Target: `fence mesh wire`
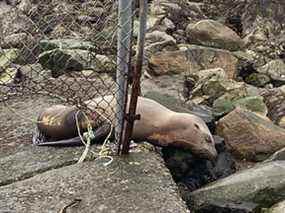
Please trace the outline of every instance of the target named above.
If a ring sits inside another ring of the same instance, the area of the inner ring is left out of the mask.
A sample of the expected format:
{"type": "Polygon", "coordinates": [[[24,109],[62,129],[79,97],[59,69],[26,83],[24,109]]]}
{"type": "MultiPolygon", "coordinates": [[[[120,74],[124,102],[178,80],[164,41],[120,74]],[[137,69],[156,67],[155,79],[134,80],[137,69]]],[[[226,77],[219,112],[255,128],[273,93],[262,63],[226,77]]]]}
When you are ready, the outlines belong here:
{"type": "MultiPolygon", "coordinates": [[[[20,141],[23,135],[29,138],[32,131],[31,119],[35,120],[39,112],[44,108],[54,104],[75,105],[81,109],[87,110],[86,105],[87,103],[96,109],[98,102],[90,103],[96,98],[100,98],[101,113],[114,124],[116,123],[114,102],[116,102],[115,95],[124,87],[116,85],[116,79],[121,75],[126,78],[126,70],[119,70],[116,75],[116,68],[120,67],[120,63],[127,63],[129,56],[121,58],[117,54],[117,32],[119,28],[118,19],[118,0],[87,0],[83,1],[77,0],[49,0],[37,1],[24,0],[22,1],[0,1],[0,93],[1,115],[0,138],[5,140],[9,143],[8,139],[20,141]],[[22,124],[23,131],[18,131],[22,124]],[[29,123],[26,127],[23,123],[29,123]]],[[[131,35],[131,31],[122,36],[120,43],[129,52],[128,40],[131,35]]],[[[135,14],[135,10],[126,22],[130,23],[135,14]]],[[[128,7],[132,7],[131,0],[128,7]]]]}

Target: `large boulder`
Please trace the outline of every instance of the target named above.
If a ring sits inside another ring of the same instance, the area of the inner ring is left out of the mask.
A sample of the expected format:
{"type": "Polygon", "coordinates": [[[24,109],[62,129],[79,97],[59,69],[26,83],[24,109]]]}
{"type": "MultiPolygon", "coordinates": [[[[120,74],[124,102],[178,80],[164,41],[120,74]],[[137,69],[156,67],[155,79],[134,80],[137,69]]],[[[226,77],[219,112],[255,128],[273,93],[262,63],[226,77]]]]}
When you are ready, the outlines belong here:
{"type": "Polygon", "coordinates": [[[240,108],[236,108],[236,109],[221,119],[219,121],[217,125],[217,134],[224,137],[226,143],[228,147],[238,158],[243,159],[258,161],[263,160],[271,154],[280,149],[285,147],[285,130],[273,124],[270,120],[266,118],[249,111],[240,108]]]}
{"type": "Polygon", "coordinates": [[[148,54],[152,54],[165,50],[177,50],[178,48],[176,44],[176,40],[171,36],[164,32],[156,31],[152,31],[154,32],[147,33],[145,39],[145,49],[147,56],[148,54]]]}
{"type": "Polygon", "coordinates": [[[236,108],[236,107],[243,108],[248,110],[259,114],[263,116],[266,116],[268,111],[266,105],[263,100],[263,96],[253,96],[241,97],[233,95],[230,94],[232,93],[227,93],[215,100],[213,104],[214,116],[218,117],[222,116],[230,112],[236,108]]]}
{"type": "Polygon", "coordinates": [[[194,88],[190,92],[192,102],[193,101],[196,103],[201,103],[206,104],[211,106],[217,99],[221,97],[221,99],[226,100],[234,101],[238,99],[247,97],[252,96],[257,96],[259,91],[253,87],[248,85],[243,82],[238,82],[234,80],[229,79],[225,76],[225,72],[221,69],[212,69],[208,70],[202,70],[198,72],[191,75],[196,81],[194,88]]]}
{"type": "Polygon", "coordinates": [[[174,51],[167,51],[159,53],[152,55],[149,59],[149,64],[150,72],[154,75],[161,75],[174,73],[178,74],[179,73],[188,74],[196,72],[200,70],[215,68],[220,68],[224,69],[226,73],[229,78],[235,78],[236,74],[237,59],[228,51],[224,50],[193,45],[181,45],[180,50],[174,51]]]}
{"type": "Polygon", "coordinates": [[[212,20],[202,20],[194,24],[189,24],[187,27],[186,32],[190,43],[206,46],[224,49],[231,50],[233,50],[232,51],[241,49],[243,46],[243,42],[241,38],[231,29],[224,25],[216,21],[212,20]]]}
{"type": "Polygon", "coordinates": [[[62,49],[79,49],[84,50],[95,51],[96,49],[94,43],[87,41],[76,39],[54,39],[52,40],[41,40],[39,43],[40,48],[42,52],[51,50],[59,48],[62,49]]]}
{"type": "Polygon", "coordinates": [[[87,50],[73,49],[58,49],[60,48],[47,51],[43,52],[39,57],[39,62],[44,68],[52,70],[52,76],[57,77],[64,73],[71,71],[80,71],[89,69],[93,69],[97,72],[110,72],[114,71],[116,66],[115,62],[108,58],[107,56],[99,55],[87,50]]]}
{"type": "MultiPolygon", "coordinates": [[[[197,212],[201,209],[212,206],[216,206],[216,209],[220,210],[228,204],[234,204],[251,203],[255,204],[254,210],[259,210],[263,207],[268,207],[285,198],[285,161],[276,161],[261,164],[254,167],[234,174],[230,176],[212,183],[205,187],[191,193],[190,197],[188,201],[197,212]]],[[[257,212],[255,211],[235,211],[238,212],[257,212]]],[[[223,212],[221,211],[207,211],[210,212],[223,212]]]]}

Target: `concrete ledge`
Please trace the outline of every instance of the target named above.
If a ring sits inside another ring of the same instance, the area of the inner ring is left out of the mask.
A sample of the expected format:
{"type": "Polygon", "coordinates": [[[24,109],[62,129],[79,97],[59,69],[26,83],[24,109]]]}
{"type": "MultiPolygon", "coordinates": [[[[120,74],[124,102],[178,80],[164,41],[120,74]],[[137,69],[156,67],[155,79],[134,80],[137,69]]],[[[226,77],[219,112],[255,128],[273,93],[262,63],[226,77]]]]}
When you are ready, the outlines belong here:
{"type": "Polygon", "coordinates": [[[188,212],[187,208],[182,200],[178,195],[176,186],[171,176],[158,155],[153,152],[140,152],[133,153],[128,157],[121,158],[115,157],[113,163],[106,167],[99,161],[91,161],[80,164],[76,164],[48,171],[28,179],[0,187],[0,211],[28,213],[35,212],[58,212],[75,199],[81,199],[81,202],[74,206],[68,208],[69,212],[79,212],[83,213],[88,212],[108,213],[147,212],[176,213],[188,212]]]}

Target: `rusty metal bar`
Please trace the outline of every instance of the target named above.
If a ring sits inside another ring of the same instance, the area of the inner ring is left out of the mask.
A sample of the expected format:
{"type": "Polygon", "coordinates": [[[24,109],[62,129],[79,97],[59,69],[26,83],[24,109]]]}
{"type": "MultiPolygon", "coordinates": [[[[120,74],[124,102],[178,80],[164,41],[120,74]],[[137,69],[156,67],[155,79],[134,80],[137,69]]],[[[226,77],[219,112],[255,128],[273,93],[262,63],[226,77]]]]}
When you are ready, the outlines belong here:
{"type": "Polygon", "coordinates": [[[140,5],[140,13],[139,11],[140,24],[138,37],[137,50],[136,64],[135,69],[133,75],[132,91],[130,99],[129,110],[128,114],[126,116],[126,130],[123,139],[122,154],[128,154],[129,152],[130,141],[133,130],[134,123],[136,119],[139,119],[139,117],[136,113],[137,102],[140,90],[140,81],[143,63],[144,57],[144,46],[146,30],[147,18],[147,11],[148,9],[147,0],[141,0],[139,1],[140,5]]]}

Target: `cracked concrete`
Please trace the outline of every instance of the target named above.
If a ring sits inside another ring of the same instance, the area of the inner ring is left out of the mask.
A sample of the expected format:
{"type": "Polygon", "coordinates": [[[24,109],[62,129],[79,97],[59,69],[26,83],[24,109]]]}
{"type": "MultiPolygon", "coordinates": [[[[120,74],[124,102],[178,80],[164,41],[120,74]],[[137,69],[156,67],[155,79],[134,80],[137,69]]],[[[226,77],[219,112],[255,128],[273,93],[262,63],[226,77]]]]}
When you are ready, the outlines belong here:
{"type": "MultiPolygon", "coordinates": [[[[31,98],[17,98],[8,102],[8,106],[18,113],[13,113],[0,102],[0,172],[0,211],[17,213],[50,212],[60,212],[66,206],[66,212],[107,212],[175,212],[189,212],[177,192],[177,188],[168,170],[159,156],[151,150],[141,145],[131,151],[131,155],[127,157],[114,157],[114,161],[107,167],[102,164],[101,160],[91,160],[89,155],[89,160],[81,164],[75,164],[83,151],[84,147],[39,147],[32,145],[31,138],[34,125],[29,119],[35,119],[41,109],[56,102],[52,99],[45,97],[35,97],[31,98]],[[67,207],[75,199],[82,200],[75,205],[67,207]]],[[[93,145],[91,150],[98,153],[99,145],[93,145]]]]}

